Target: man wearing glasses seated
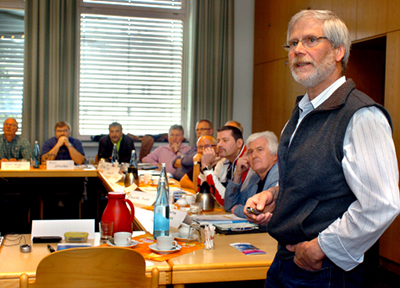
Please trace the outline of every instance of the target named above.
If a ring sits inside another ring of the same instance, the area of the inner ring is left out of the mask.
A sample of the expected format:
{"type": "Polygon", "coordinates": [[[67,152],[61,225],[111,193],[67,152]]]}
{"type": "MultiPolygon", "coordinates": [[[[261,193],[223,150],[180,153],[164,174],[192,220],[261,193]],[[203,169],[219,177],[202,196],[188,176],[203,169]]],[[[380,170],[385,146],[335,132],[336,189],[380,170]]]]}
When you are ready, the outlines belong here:
{"type": "Polygon", "coordinates": [[[9,161],[13,161],[22,160],[30,161],[31,157],[31,148],[30,144],[28,140],[15,134],[18,130],[18,125],[17,121],[13,118],[9,118],[4,121],[3,128],[3,134],[0,140],[0,162],[9,161]]]}
{"type": "MultiPolygon", "coordinates": [[[[172,163],[173,167],[177,169],[173,175],[175,179],[179,180],[193,168],[193,157],[197,154],[198,150],[195,144],[190,150],[174,159],[172,163]]],[[[202,136],[206,135],[213,136],[213,126],[210,121],[206,119],[202,119],[197,122],[196,127],[196,135],[198,140],[202,136]]]]}
{"type": "Polygon", "coordinates": [[[278,185],[279,177],[277,159],[278,140],[275,134],[269,131],[251,134],[246,142],[247,151],[247,155],[243,156],[238,159],[235,172],[233,178],[226,187],[224,207],[226,211],[231,212],[240,217],[246,218],[243,212],[243,207],[247,200],[249,198],[256,194],[278,185]],[[250,166],[256,174],[251,177],[248,188],[243,189],[241,184],[242,174],[250,169],[250,166]]]}
{"type": "MultiPolygon", "coordinates": [[[[79,214],[79,202],[82,198],[84,190],[84,178],[68,178],[68,181],[60,185],[60,179],[58,178],[46,179],[48,184],[46,188],[41,191],[41,196],[44,203],[44,219],[71,219],[78,218],[79,214]],[[57,186],[57,190],[53,188],[57,186]]],[[[70,124],[64,121],[60,121],[55,126],[55,136],[45,141],[42,148],[42,162],[49,160],[73,160],[75,164],[82,164],[85,159],[85,155],[81,141],[70,136],[71,130],[70,124]]]]}
{"type": "Polygon", "coordinates": [[[78,165],[83,163],[85,159],[85,155],[83,147],[81,141],[77,139],[70,137],[71,131],[70,124],[64,121],[61,121],[56,124],[55,128],[55,132],[56,136],[49,139],[43,144],[42,151],[42,162],[49,160],[72,160],[78,165]]]}

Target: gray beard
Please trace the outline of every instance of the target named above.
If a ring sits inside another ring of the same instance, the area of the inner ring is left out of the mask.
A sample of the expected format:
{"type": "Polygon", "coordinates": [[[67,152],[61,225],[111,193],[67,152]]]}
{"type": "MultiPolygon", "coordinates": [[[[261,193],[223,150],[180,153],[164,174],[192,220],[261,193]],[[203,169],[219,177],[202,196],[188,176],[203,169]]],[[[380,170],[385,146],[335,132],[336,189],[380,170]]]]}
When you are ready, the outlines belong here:
{"type": "Polygon", "coordinates": [[[321,63],[319,67],[316,66],[315,62],[311,62],[315,70],[313,72],[309,77],[304,79],[298,75],[293,67],[293,64],[290,65],[291,72],[294,80],[306,88],[310,88],[315,87],[333,73],[336,67],[335,55],[332,50],[326,56],[321,63]]]}

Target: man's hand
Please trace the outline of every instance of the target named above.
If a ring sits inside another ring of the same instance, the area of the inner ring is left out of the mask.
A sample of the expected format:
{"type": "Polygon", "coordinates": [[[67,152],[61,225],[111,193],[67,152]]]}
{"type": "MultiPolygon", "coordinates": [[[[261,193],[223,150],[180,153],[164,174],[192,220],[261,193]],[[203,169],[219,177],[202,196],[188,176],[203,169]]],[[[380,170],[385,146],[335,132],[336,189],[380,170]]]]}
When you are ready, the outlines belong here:
{"type": "Polygon", "coordinates": [[[209,147],[204,149],[203,154],[201,161],[202,167],[205,167],[209,165],[213,165],[215,163],[220,160],[220,159],[215,152],[215,151],[213,148],[209,147]]]}
{"type": "Polygon", "coordinates": [[[200,162],[202,158],[202,154],[198,153],[193,157],[193,162],[195,162],[200,163],[200,162]]]}
{"type": "Polygon", "coordinates": [[[268,189],[259,193],[248,199],[244,207],[244,213],[247,217],[247,220],[254,223],[259,225],[263,225],[269,222],[272,216],[272,213],[274,210],[277,196],[279,192],[279,187],[275,186],[268,189]],[[263,212],[258,215],[251,213],[247,212],[246,207],[250,207],[263,212]]]}
{"type": "Polygon", "coordinates": [[[318,243],[318,239],[316,238],[310,241],[301,242],[297,244],[291,245],[287,245],[286,247],[290,252],[295,252],[294,261],[298,266],[306,270],[313,271],[318,270],[322,268],[322,261],[326,256],[320,247],[318,243]]]}
{"type": "Polygon", "coordinates": [[[170,147],[173,152],[176,153],[180,150],[181,142],[172,142],[174,143],[170,143],[170,147]]]}
{"type": "Polygon", "coordinates": [[[240,184],[241,182],[241,178],[243,173],[248,170],[250,166],[249,159],[247,156],[241,156],[237,161],[237,162],[233,178],[233,182],[240,184]]]}
{"type": "Polygon", "coordinates": [[[62,137],[59,137],[57,142],[56,144],[59,148],[64,145],[67,147],[71,146],[70,145],[68,138],[64,136],[60,136],[62,137]]]}

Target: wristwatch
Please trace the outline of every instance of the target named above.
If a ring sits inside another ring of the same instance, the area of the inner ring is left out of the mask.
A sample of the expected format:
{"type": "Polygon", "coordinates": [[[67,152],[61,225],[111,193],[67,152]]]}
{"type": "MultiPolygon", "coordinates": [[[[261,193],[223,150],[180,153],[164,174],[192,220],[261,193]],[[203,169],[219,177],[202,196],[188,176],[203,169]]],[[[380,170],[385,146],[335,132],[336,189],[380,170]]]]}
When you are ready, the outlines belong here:
{"type": "Polygon", "coordinates": [[[208,170],[208,171],[212,170],[213,167],[211,165],[207,165],[204,169],[201,170],[204,171],[208,170]]]}

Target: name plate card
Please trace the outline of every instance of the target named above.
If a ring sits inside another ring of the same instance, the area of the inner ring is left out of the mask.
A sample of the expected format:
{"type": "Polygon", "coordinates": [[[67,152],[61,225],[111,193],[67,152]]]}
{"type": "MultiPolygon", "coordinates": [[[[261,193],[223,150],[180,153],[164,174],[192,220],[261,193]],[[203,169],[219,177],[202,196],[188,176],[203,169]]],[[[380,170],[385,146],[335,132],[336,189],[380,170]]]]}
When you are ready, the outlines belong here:
{"type": "Polygon", "coordinates": [[[151,206],[155,203],[156,197],[158,195],[152,194],[136,191],[131,191],[127,196],[126,198],[130,200],[132,203],[139,204],[146,206],[151,206]]]}
{"type": "Polygon", "coordinates": [[[118,166],[108,162],[99,162],[97,169],[98,170],[102,171],[102,173],[106,176],[111,176],[119,173],[119,169],[120,170],[118,166]]]}
{"type": "MultiPolygon", "coordinates": [[[[182,223],[187,221],[186,218],[189,218],[188,213],[186,212],[174,209],[170,210],[170,226],[178,229],[181,224],[182,223]]],[[[190,223],[190,219],[189,222],[187,223],[190,223]]]]}
{"type": "Polygon", "coordinates": [[[74,161],[72,160],[51,160],[47,161],[46,168],[48,170],[74,170],[74,161]]]}
{"type": "Polygon", "coordinates": [[[30,162],[26,161],[17,161],[15,162],[2,162],[1,165],[1,170],[30,170],[30,162]]]}

